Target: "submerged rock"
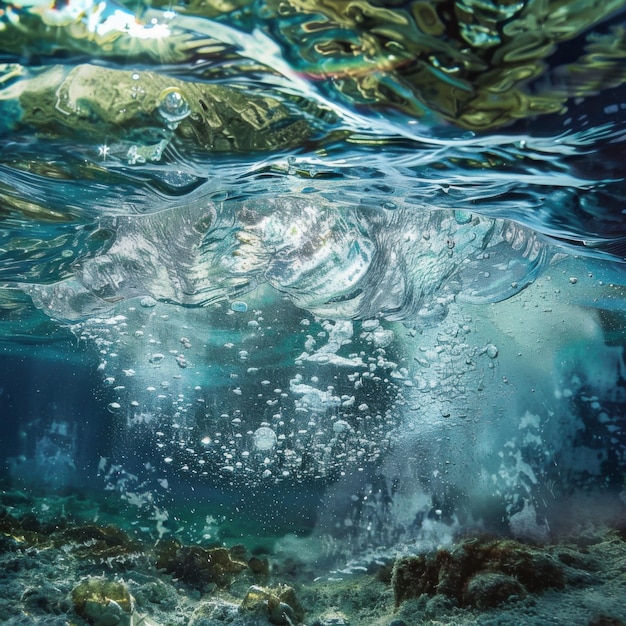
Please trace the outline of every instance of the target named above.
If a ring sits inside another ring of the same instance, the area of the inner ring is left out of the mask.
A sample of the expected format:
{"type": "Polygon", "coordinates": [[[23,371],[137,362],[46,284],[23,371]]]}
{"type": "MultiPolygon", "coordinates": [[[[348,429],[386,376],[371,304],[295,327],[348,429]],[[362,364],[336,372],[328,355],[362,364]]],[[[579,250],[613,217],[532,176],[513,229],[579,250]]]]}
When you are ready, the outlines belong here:
{"type": "Polygon", "coordinates": [[[188,626],[211,626],[224,623],[234,626],[245,626],[244,619],[239,614],[239,607],[235,604],[214,600],[199,604],[194,611],[189,622],[188,626]]]}
{"type": "Polygon", "coordinates": [[[272,589],[268,589],[257,586],[250,586],[241,604],[240,609],[242,613],[267,618],[271,624],[279,626],[294,624],[302,621],[304,612],[295,595],[293,588],[286,586],[279,586],[272,589]]]}
{"type": "Polygon", "coordinates": [[[163,570],[193,588],[203,591],[207,585],[213,584],[224,589],[230,585],[235,575],[247,568],[247,563],[233,558],[229,550],[223,547],[206,548],[198,545],[184,546],[175,540],[160,543],[156,550],[156,566],[158,570],[163,570]]]}
{"type": "Polygon", "coordinates": [[[530,592],[541,592],[549,588],[563,589],[566,583],[565,565],[552,555],[549,550],[525,545],[511,540],[490,540],[479,539],[463,541],[452,549],[441,549],[434,553],[402,558],[396,562],[392,577],[392,584],[396,606],[408,599],[418,597],[423,594],[432,595],[440,594],[452,598],[459,606],[474,606],[480,608],[497,606],[509,600],[525,597],[530,592]]]}
{"type": "Polygon", "coordinates": [[[120,581],[112,581],[105,578],[97,577],[85,579],[77,585],[72,592],[72,598],[76,613],[95,626],[121,626],[130,625],[134,605],[133,600],[125,584],[120,581]]]}
{"type": "Polygon", "coordinates": [[[505,602],[526,597],[527,592],[524,586],[513,576],[498,573],[488,572],[486,573],[480,573],[471,578],[467,585],[467,588],[463,596],[464,603],[483,609],[497,606],[505,602]]]}
{"type": "Polygon", "coordinates": [[[15,550],[17,546],[48,548],[53,547],[89,561],[124,568],[135,564],[143,555],[143,546],[134,540],[123,530],[113,525],[99,526],[92,524],[69,526],[66,519],[54,523],[41,521],[32,513],[17,517],[4,510],[0,510],[0,553],[15,550]]]}
{"type": "MultiPolygon", "coordinates": [[[[63,589],[53,584],[44,584],[36,586],[30,587],[25,590],[21,597],[21,601],[26,608],[29,614],[34,615],[40,614],[45,615],[61,615],[67,613],[71,608],[71,603],[63,589]]],[[[0,622],[3,621],[0,615],[0,622]]]]}
{"type": "Polygon", "coordinates": [[[77,557],[91,560],[97,562],[105,562],[111,566],[115,564],[121,567],[129,566],[134,563],[142,556],[143,548],[139,543],[131,539],[129,535],[121,529],[111,525],[105,526],[86,525],[66,529],[61,533],[52,535],[54,545],[60,547],[69,546],[77,557]]]}

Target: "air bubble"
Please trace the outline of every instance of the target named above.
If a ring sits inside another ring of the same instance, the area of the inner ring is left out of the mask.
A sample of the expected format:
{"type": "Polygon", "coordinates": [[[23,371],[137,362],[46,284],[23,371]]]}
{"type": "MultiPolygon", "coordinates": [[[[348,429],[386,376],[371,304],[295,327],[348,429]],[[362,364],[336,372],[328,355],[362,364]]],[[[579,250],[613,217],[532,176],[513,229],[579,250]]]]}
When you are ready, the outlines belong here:
{"type": "Polygon", "coordinates": [[[233,301],[230,306],[231,310],[237,312],[245,313],[248,309],[248,306],[246,302],[236,300],[238,301],[233,301]]]}
{"type": "Polygon", "coordinates": [[[467,211],[461,210],[454,210],[454,217],[457,224],[462,225],[470,223],[472,221],[473,217],[472,213],[467,211]]]}
{"type": "Polygon", "coordinates": [[[348,422],[344,420],[337,420],[333,425],[333,431],[338,434],[343,433],[349,430],[350,426],[348,422]]]}
{"type": "Polygon", "coordinates": [[[149,296],[144,296],[146,297],[141,298],[140,303],[141,306],[145,308],[150,308],[154,307],[157,303],[157,302],[153,297],[149,296]]]}
{"type": "Polygon", "coordinates": [[[488,357],[492,359],[496,358],[498,355],[498,348],[494,345],[489,343],[486,347],[485,351],[488,357]]]}
{"type": "Polygon", "coordinates": [[[273,449],[276,445],[277,441],[277,437],[274,431],[268,427],[259,427],[253,434],[253,445],[256,450],[265,451],[273,449]]]}
{"type": "Polygon", "coordinates": [[[161,101],[158,108],[158,112],[165,122],[169,129],[175,130],[181,121],[187,117],[190,113],[190,109],[188,104],[180,92],[180,91],[174,88],[164,90],[161,94],[161,101]]]}
{"type": "Polygon", "coordinates": [[[380,326],[380,324],[379,320],[375,319],[367,319],[369,320],[364,320],[362,323],[362,330],[365,331],[372,331],[376,329],[380,326]]]}

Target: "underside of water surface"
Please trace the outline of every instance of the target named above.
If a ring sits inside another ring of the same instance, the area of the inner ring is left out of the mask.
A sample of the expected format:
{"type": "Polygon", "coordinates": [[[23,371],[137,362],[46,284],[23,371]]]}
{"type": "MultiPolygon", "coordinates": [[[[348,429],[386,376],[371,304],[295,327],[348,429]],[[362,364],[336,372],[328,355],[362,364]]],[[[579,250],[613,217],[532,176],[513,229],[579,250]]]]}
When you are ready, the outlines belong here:
{"type": "Polygon", "coordinates": [[[624,147],[626,132],[626,2],[583,0],[122,0],[0,1],[0,562],[0,620],[13,625],[293,626],[416,626],[420,624],[544,624],[617,625],[626,623],[626,243],[624,147]]]}

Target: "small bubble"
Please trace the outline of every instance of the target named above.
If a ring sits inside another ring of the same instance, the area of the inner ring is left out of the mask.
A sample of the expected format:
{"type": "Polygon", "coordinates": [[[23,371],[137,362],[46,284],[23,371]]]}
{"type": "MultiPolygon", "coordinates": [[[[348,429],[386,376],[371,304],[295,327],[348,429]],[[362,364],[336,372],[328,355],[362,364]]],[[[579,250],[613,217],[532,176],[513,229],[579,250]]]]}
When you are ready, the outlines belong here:
{"type": "Polygon", "coordinates": [[[488,357],[492,359],[496,358],[498,355],[498,348],[494,345],[489,343],[486,347],[485,351],[488,357]]]}
{"type": "Polygon", "coordinates": [[[457,224],[461,225],[469,223],[472,221],[473,217],[472,213],[467,211],[461,210],[454,210],[454,217],[457,224]]]}
{"type": "Polygon", "coordinates": [[[248,311],[248,306],[246,302],[237,300],[231,303],[230,307],[232,311],[244,313],[248,311]]]}
{"type": "Polygon", "coordinates": [[[147,160],[140,153],[136,145],[131,145],[127,153],[126,157],[128,161],[129,165],[144,164],[147,160]]]}
{"type": "Polygon", "coordinates": [[[569,282],[572,284],[576,284],[578,282],[578,278],[573,276],[569,278],[569,282]]]}
{"type": "Polygon", "coordinates": [[[338,434],[341,433],[348,431],[350,428],[350,426],[348,422],[344,420],[337,420],[333,425],[333,431],[338,434]]]}
{"type": "Polygon", "coordinates": [[[151,308],[155,306],[156,306],[157,302],[153,297],[149,296],[144,296],[146,297],[141,298],[140,303],[141,306],[145,308],[151,308]]]}

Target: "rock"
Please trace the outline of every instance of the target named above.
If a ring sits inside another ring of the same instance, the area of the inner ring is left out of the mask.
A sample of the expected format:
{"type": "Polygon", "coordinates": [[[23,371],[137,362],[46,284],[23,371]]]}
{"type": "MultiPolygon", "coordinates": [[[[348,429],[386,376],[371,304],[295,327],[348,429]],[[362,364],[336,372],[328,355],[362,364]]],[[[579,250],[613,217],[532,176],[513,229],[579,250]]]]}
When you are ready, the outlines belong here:
{"type": "Polygon", "coordinates": [[[227,623],[233,626],[243,626],[243,619],[240,618],[239,610],[239,606],[235,604],[218,601],[200,603],[196,608],[189,622],[188,626],[215,626],[215,624],[227,623]]]}
{"type": "Polygon", "coordinates": [[[228,549],[222,547],[206,548],[198,545],[184,546],[177,541],[174,540],[160,543],[156,551],[156,565],[157,569],[163,570],[195,589],[202,591],[209,585],[213,584],[224,589],[230,585],[234,576],[248,567],[246,563],[232,558],[228,549]]]}
{"type": "Polygon", "coordinates": [[[424,617],[431,620],[436,620],[441,615],[449,613],[455,605],[454,599],[448,596],[441,594],[437,594],[429,598],[425,603],[423,610],[424,617]]]}
{"type": "Polygon", "coordinates": [[[270,571],[268,559],[256,556],[252,556],[248,561],[248,566],[253,574],[260,576],[265,577],[269,576],[270,571]]]}
{"type": "Polygon", "coordinates": [[[80,582],[71,593],[75,612],[95,626],[129,626],[131,622],[131,617],[133,610],[133,600],[125,584],[119,581],[111,581],[99,578],[89,578],[80,582]]]}
{"type": "Polygon", "coordinates": [[[143,552],[143,547],[122,530],[112,525],[106,526],[85,525],[69,528],[60,533],[54,533],[51,537],[56,547],[71,549],[72,553],[77,557],[98,562],[106,562],[110,565],[116,564],[122,567],[134,564],[143,552]]]}
{"type": "Polygon", "coordinates": [[[133,588],[132,592],[137,605],[143,607],[150,605],[159,605],[166,606],[174,602],[176,595],[174,588],[160,580],[154,580],[133,588]]]}
{"type": "Polygon", "coordinates": [[[302,608],[296,598],[294,590],[287,586],[280,586],[272,589],[268,589],[257,586],[250,586],[241,604],[240,610],[243,613],[260,617],[265,616],[273,625],[282,626],[301,622],[304,615],[302,608]]]}
{"type": "Polygon", "coordinates": [[[30,613],[39,613],[60,615],[66,613],[70,610],[71,606],[66,594],[60,589],[52,585],[45,584],[26,589],[23,594],[21,600],[28,609],[30,613]]]}
{"type": "Polygon", "coordinates": [[[565,581],[564,565],[547,550],[508,540],[475,539],[463,541],[450,550],[442,549],[432,553],[398,559],[394,566],[392,581],[396,607],[406,599],[416,598],[424,594],[433,596],[439,594],[451,598],[460,605],[478,606],[477,602],[487,602],[486,606],[494,606],[497,596],[482,591],[495,578],[478,578],[472,588],[475,592],[467,594],[468,585],[476,576],[489,574],[500,576],[499,580],[506,583],[506,597],[513,595],[525,596],[529,592],[540,592],[548,588],[564,588],[565,581]]]}
{"type": "Polygon", "coordinates": [[[492,573],[480,573],[471,578],[468,584],[463,598],[465,604],[482,609],[491,608],[513,599],[520,599],[527,596],[527,592],[523,585],[515,578],[506,574],[492,573]]]}

